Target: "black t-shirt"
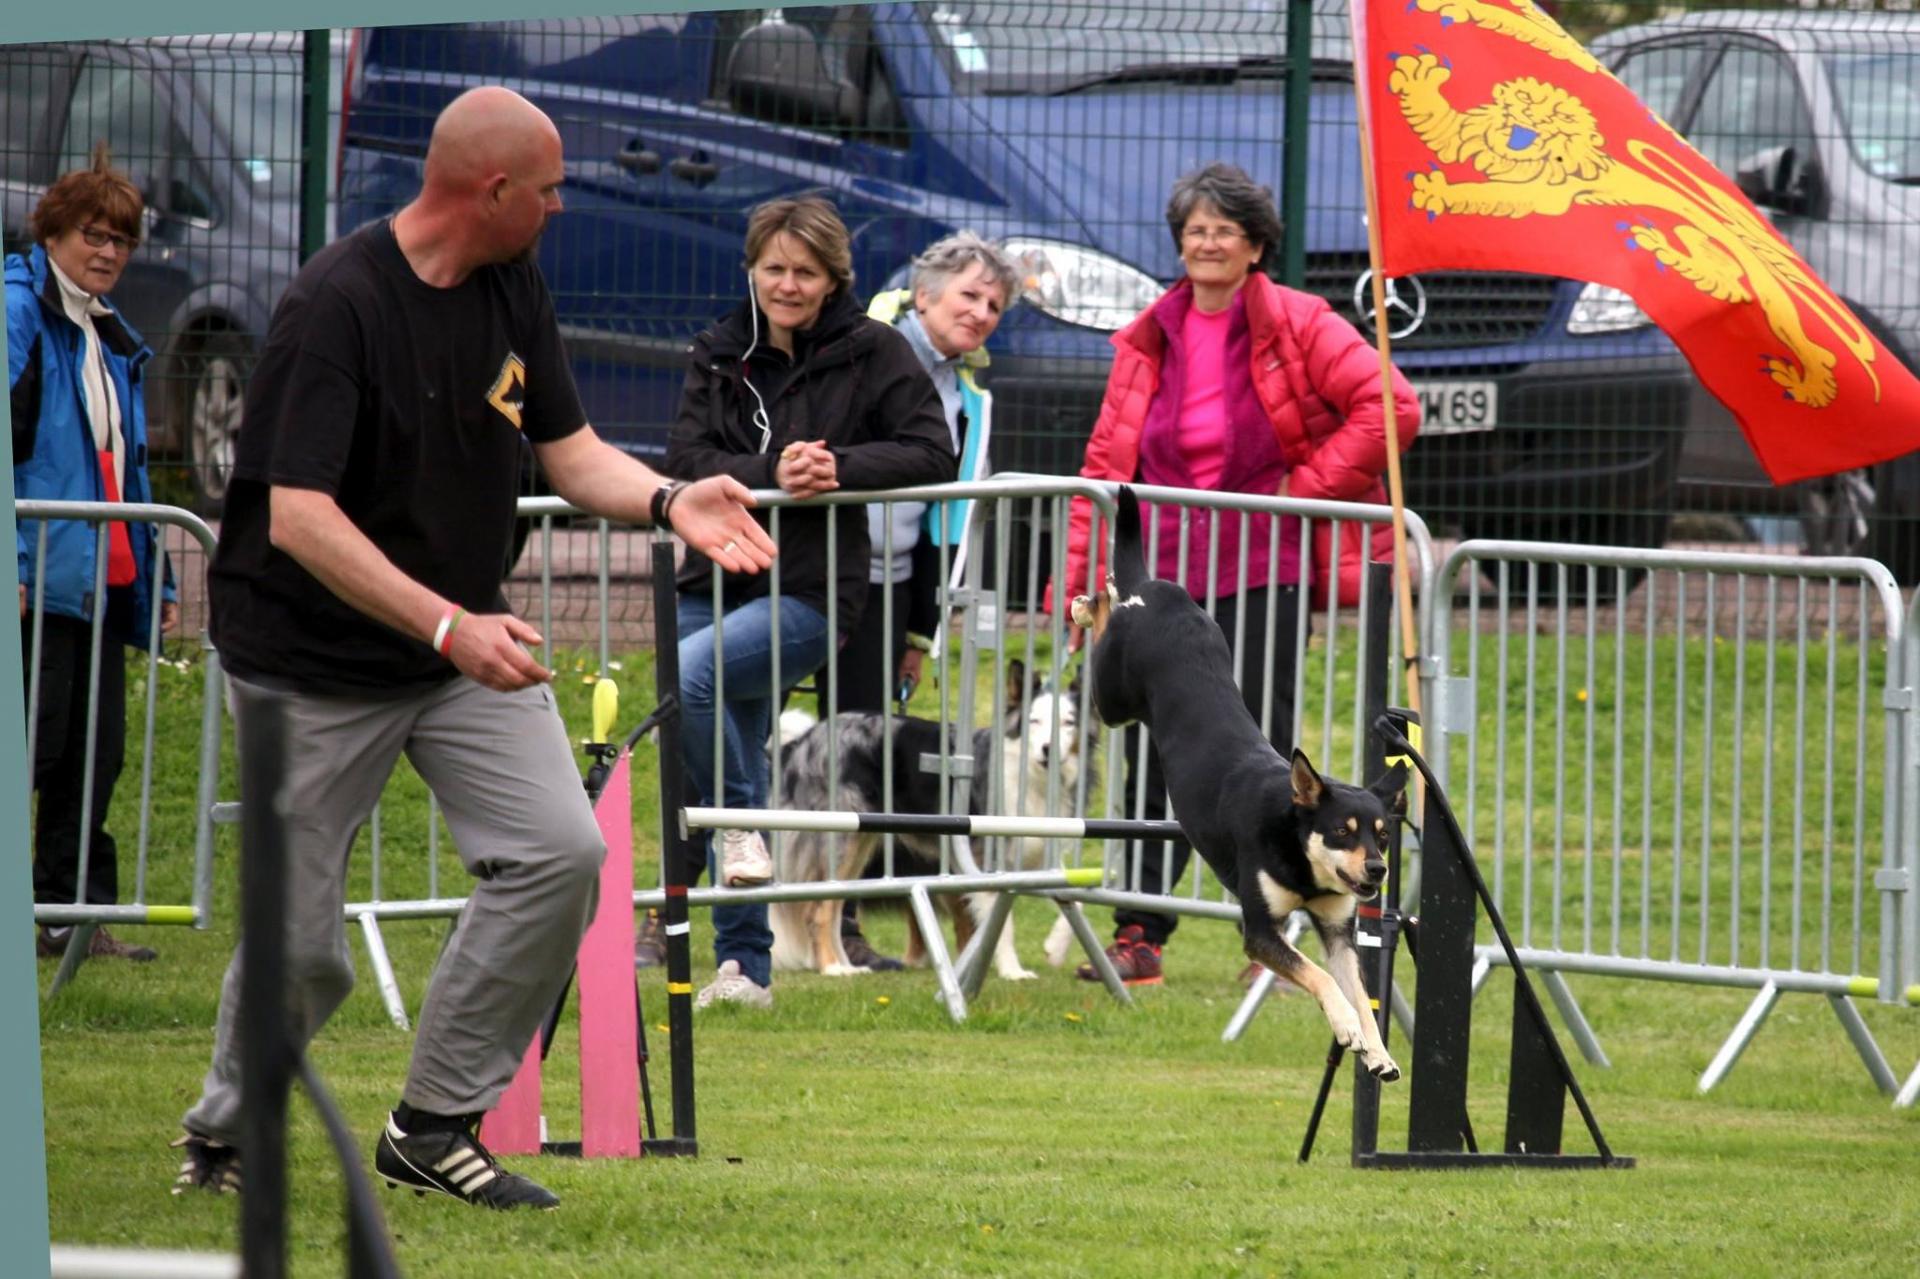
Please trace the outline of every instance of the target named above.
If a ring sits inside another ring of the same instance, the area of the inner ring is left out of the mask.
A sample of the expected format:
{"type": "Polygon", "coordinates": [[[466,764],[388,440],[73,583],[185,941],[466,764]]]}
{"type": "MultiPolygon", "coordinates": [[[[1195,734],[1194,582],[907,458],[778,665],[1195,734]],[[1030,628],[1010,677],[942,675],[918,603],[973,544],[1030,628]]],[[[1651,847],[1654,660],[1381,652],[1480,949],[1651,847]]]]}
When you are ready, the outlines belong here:
{"type": "Polygon", "coordinates": [[[398,694],[446,680],[456,672],[425,642],[402,634],[347,604],[269,541],[269,485],[323,491],[400,570],[472,612],[502,612],[523,444],[563,439],[585,423],[543,278],[532,262],[482,267],[455,288],[434,288],[416,277],[384,220],[328,245],[304,267],[276,309],[264,350],[248,389],[218,545],[209,573],[212,638],[228,668],[243,678],[304,691],[350,695],[398,694]]]}

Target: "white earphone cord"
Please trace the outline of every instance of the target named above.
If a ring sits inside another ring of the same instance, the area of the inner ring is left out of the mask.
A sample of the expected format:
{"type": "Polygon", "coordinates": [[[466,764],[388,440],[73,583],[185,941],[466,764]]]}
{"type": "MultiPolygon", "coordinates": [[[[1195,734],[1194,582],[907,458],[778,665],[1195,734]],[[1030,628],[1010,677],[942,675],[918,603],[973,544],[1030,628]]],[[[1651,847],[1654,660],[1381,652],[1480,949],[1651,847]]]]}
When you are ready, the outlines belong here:
{"type": "Polygon", "coordinates": [[[763,399],[750,380],[749,362],[758,345],[758,311],[757,290],[753,281],[751,265],[747,268],[750,300],[750,323],[752,327],[752,337],[749,348],[742,358],[742,380],[754,398],[758,406],[751,418],[760,433],[759,451],[764,453],[770,449],[772,430],[769,416],[763,399]]]}

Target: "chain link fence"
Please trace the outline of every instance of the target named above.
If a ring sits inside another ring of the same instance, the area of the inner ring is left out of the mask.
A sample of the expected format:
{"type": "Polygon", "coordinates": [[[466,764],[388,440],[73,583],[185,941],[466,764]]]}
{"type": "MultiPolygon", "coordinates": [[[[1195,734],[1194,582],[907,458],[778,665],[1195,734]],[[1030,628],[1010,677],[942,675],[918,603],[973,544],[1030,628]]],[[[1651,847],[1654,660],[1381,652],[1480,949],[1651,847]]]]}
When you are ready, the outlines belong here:
{"type": "MultiPolygon", "coordinates": [[[[1273,189],[1291,229],[1265,262],[1275,277],[1316,294],[1371,333],[1346,0],[1036,0],[848,5],[328,32],[324,76],[302,33],[75,42],[0,48],[0,190],[8,251],[19,250],[37,196],[102,138],[148,196],[147,235],[112,296],[156,353],[146,379],[156,497],[218,515],[246,379],[274,306],[309,243],[397,208],[417,190],[432,118],[453,95],[480,82],[512,84],[552,115],[567,147],[566,207],[539,249],[591,419],[607,438],[657,458],[675,410],[689,338],[739,299],[746,213],[762,199],[816,189],[832,196],[854,232],[856,287],[863,296],[903,283],[913,254],[945,233],[968,227],[1003,241],[1027,271],[1027,287],[991,342],[995,464],[1002,470],[1075,473],[1111,366],[1110,338],[1182,273],[1163,210],[1174,179],[1216,158],[1237,163],[1273,189]],[[306,110],[326,112],[324,154],[302,131],[306,110]]],[[[1496,273],[1439,273],[1395,282],[1395,359],[1420,390],[1426,423],[1406,460],[1407,499],[1439,533],[1650,546],[1672,541],[1878,557],[1905,583],[1920,577],[1920,455],[1802,486],[1769,485],[1729,416],[1704,393],[1674,346],[1624,297],[1576,281],[1496,273]]],[[[1828,8],[1567,0],[1544,5],[1752,197],[1899,359],[1920,353],[1920,298],[1910,266],[1920,248],[1920,21],[1908,1],[1828,8]]]]}

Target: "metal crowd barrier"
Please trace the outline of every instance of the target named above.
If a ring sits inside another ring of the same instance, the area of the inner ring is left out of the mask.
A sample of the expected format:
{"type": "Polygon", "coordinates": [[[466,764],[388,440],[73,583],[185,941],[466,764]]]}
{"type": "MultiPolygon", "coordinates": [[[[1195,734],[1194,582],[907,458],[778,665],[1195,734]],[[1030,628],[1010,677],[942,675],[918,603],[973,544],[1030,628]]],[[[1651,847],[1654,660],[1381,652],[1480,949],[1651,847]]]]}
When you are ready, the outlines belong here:
{"type": "MultiPolygon", "coordinates": [[[[1920,755],[1909,687],[1919,642],[1887,570],[1868,561],[1470,541],[1438,565],[1431,534],[1410,512],[1408,538],[1426,657],[1419,676],[1434,755],[1528,963],[1535,964],[1588,1058],[1606,1059],[1563,974],[1636,976],[1754,989],[1757,997],[1701,1082],[1722,1079],[1783,992],[1825,994],[1877,1084],[1911,1102],[1920,1074],[1900,1089],[1852,1000],[1916,1003],[1917,904],[1910,889],[1920,838],[1920,755]]],[[[831,520],[865,517],[839,508],[911,500],[972,500],[966,537],[938,555],[947,643],[930,655],[940,722],[972,728],[1000,721],[998,698],[1012,658],[1063,694],[1073,674],[1061,599],[1042,613],[1044,585],[1065,580],[1065,528],[1074,499],[1094,504],[1093,541],[1104,543],[1112,485],[1050,476],[1003,475],[977,484],[815,498],[831,520]]],[[[1382,657],[1365,647],[1380,622],[1362,605],[1302,607],[1291,634],[1273,638],[1257,656],[1271,668],[1278,642],[1294,647],[1293,738],[1330,772],[1360,776],[1365,738],[1360,672],[1382,657]]],[[[963,876],[1097,866],[1100,886],[1037,891],[1059,903],[1083,949],[1093,950],[1086,903],[1233,920],[1239,908],[1196,858],[1181,883],[1145,883],[1138,839],[1090,849],[1077,839],[1053,840],[1037,868],[1011,857],[1004,842],[948,838],[937,874],[963,876]]],[[[1025,736],[991,735],[986,759],[974,759],[966,733],[920,763],[942,777],[950,813],[965,813],[973,769],[989,769],[989,810],[1005,816],[1140,819],[1141,785],[1124,786],[1122,750],[1097,755],[1088,689],[1081,688],[1072,704],[1083,730],[1073,759],[1050,759],[1039,812],[999,783],[1010,761],[1020,777],[1033,765],[1025,736]]],[[[591,587],[572,589],[574,635],[597,642],[604,672],[616,642],[607,618],[635,612],[612,586],[622,545],[646,533],[566,532],[551,524],[570,509],[550,498],[521,507],[542,521],[533,545],[591,544],[591,587]]],[[[1240,521],[1274,513],[1336,523],[1343,540],[1390,516],[1386,508],[1140,487],[1143,503],[1170,507],[1183,548],[1202,521],[1240,521]]],[[[442,897],[432,870],[425,898],[383,896],[377,855],[373,895],[347,908],[365,933],[392,1016],[405,1019],[379,936],[379,919],[454,915],[463,899],[442,897]]],[[[886,850],[880,880],[760,890],[698,889],[696,902],[905,895],[912,885],[886,850]]],[[[551,638],[560,586],[547,569],[525,609],[551,638]]],[[[1223,567],[1216,554],[1200,558],[1199,600],[1216,610],[1223,567]]],[[[1261,983],[1226,1031],[1240,1034],[1269,983],[1261,983]]],[[[1389,688],[1400,688],[1402,655],[1388,639],[1389,688]]],[[[776,529],[793,499],[766,492],[776,529]]],[[[1006,717],[1024,722],[1033,705],[1025,688],[1006,717]]],[[[1475,985],[1502,958],[1483,946],[1475,985]]],[[[1159,521],[1150,522],[1149,559],[1159,560],[1159,521]]],[[[1244,618],[1231,635],[1244,672],[1244,618]]],[[[786,805],[776,768],[769,806],[786,805]]],[[[980,958],[972,950],[952,962],[962,972],[980,958]]],[[[656,888],[636,892],[637,906],[657,902],[656,888]]]]}
{"type": "MultiPolygon", "coordinates": [[[[1065,580],[1068,505],[1076,498],[1094,503],[1093,540],[1104,544],[1113,486],[1080,479],[1004,475],[988,481],[873,493],[833,493],[805,504],[828,509],[828,666],[811,677],[816,691],[830,687],[840,661],[834,523],[896,501],[969,502],[965,534],[937,552],[943,634],[959,643],[936,643],[927,661],[939,690],[939,721],[967,727],[921,763],[941,778],[950,813],[964,813],[974,770],[988,769],[988,810],[1011,817],[1042,817],[1066,813],[1137,819],[1140,795],[1121,796],[1119,756],[1110,749],[1104,780],[1096,767],[1090,690],[1083,685],[1067,696],[1077,658],[1068,651],[1064,588],[1050,615],[1041,611],[1044,585],[1065,580]],[[990,734],[988,758],[973,759],[971,728],[1004,722],[1026,723],[1035,706],[1031,683],[1023,683],[1010,707],[998,704],[1014,659],[1049,693],[1049,739],[1059,741],[1065,714],[1083,726],[1074,754],[1036,761],[1028,734],[990,734]],[[1025,777],[1045,773],[1038,812],[1025,789],[1008,795],[1004,776],[1025,777]]],[[[1361,637],[1371,607],[1307,609],[1304,595],[1294,628],[1281,636],[1267,617],[1268,646],[1237,660],[1272,663],[1281,643],[1294,650],[1294,733],[1331,772],[1358,773],[1364,735],[1357,670],[1368,658],[1361,637]],[[1318,613],[1319,650],[1308,649],[1316,628],[1310,613],[1318,613]]],[[[1187,885],[1143,883],[1137,842],[1088,856],[1077,839],[1052,840],[1039,867],[1017,860],[1010,840],[969,841],[963,836],[944,840],[935,878],[1099,866],[1100,887],[1051,892],[1096,968],[1109,965],[1080,913],[1081,903],[1146,906],[1184,915],[1237,918],[1238,907],[1197,861],[1187,885]]],[[[1279,514],[1301,518],[1301,572],[1316,521],[1332,525],[1335,545],[1390,517],[1385,507],[1143,488],[1138,490],[1149,508],[1174,511],[1183,552],[1205,521],[1236,522],[1244,573],[1256,517],[1269,517],[1267,555],[1278,562],[1279,514]]],[[[396,897],[385,892],[384,833],[375,814],[370,893],[345,909],[360,928],[390,1017],[404,1027],[405,1010],[380,931],[381,920],[452,917],[465,899],[441,895],[438,876],[438,820],[430,823],[425,896],[396,897]]],[[[609,616],[626,608],[611,585],[621,543],[648,536],[644,531],[616,536],[600,521],[591,531],[594,620],[570,615],[576,637],[598,638],[601,672],[612,664],[609,616]]],[[[915,878],[898,872],[889,835],[877,889],[843,883],[783,884],[778,892],[707,889],[696,892],[696,903],[907,896],[915,878]]],[[[520,513],[541,521],[528,541],[541,568],[539,595],[521,606],[552,641],[558,584],[547,566],[565,559],[552,549],[560,539],[584,537],[553,526],[573,510],[557,499],[528,499],[520,513]]],[[[1432,540],[1416,516],[1408,517],[1417,580],[1433,575],[1432,540]]],[[[788,509],[801,504],[782,492],[755,494],[768,509],[776,540],[788,509]]],[[[1203,604],[1216,607],[1222,567],[1217,552],[1206,559],[1203,604]]],[[[836,734],[828,723],[828,793],[838,791],[840,761],[836,734]]],[[[994,938],[984,931],[954,965],[971,967],[994,938]]],[[[883,754],[884,805],[892,802],[891,723],[883,754]]],[[[878,549],[890,578],[893,559],[891,524],[885,521],[878,549]]],[[[786,805],[778,768],[772,770],[771,808],[786,805]]],[[[653,903],[657,888],[636,892],[636,906],[653,903]]],[[[884,610],[893,608],[889,591],[871,597],[884,610]]],[[[1236,652],[1249,623],[1243,617],[1235,628],[1236,652]]],[[[1157,520],[1147,551],[1159,555],[1157,520]]],[[[783,834],[775,831],[775,856],[783,854],[783,834]]],[[[779,565],[772,570],[775,598],[779,597],[779,565]]]]}
{"type": "MultiPolygon", "coordinates": [[[[1893,943],[1898,955],[1893,981],[1896,988],[1912,993],[1920,983],[1920,705],[1916,704],[1915,682],[1920,681],[1920,592],[1913,594],[1905,619],[1900,655],[1903,684],[1889,694],[1890,713],[1897,709],[1902,719],[1899,759],[1898,791],[1900,810],[1897,838],[1898,864],[1884,869],[1879,884],[1892,897],[1893,943]]],[[[1907,1108],[1920,1100],[1920,1062],[1916,1065],[1896,1094],[1896,1105],[1907,1108]]]]}
{"type": "MultiPolygon", "coordinates": [[[[1090,545],[1105,545],[1114,485],[1079,479],[1003,474],[990,481],[875,494],[831,494],[810,504],[828,506],[829,548],[840,507],[906,500],[972,500],[976,511],[959,548],[941,548],[942,634],[951,636],[960,612],[958,661],[936,644],[942,721],[969,729],[921,763],[940,776],[949,814],[967,813],[973,776],[985,768],[989,781],[984,810],[1013,819],[1089,813],[1099,803],[1107,820],[1141,820],[1147,741],[1138,740],[1134,793],[1123,796],[1119,751],[1109,748],[1104,780],[1095,775],[1090,690],[1082,681],[1075,699],[1048,701],[1051,720],[1037,728],[1058,742],[1066,706],[1083,728],[1071,759],[1055,755],[1037,766],[1027,733],[989,735],[987,759],[973,758],[971,729],[999,722],[1027,724],[1034,705],[1025,686],[1006,708],[981,707],[980,688],[1000,690],[1016,656],[1027,672],[1042,672],[1042,692],[1072,689],[1065,606],[1068,596],[1093,589],[1098,557],[1089,557],[1089,582],[1066,584],[1066,539],[1071,501],[1091,502],[1090,545]],[[1008,794],[1006,776],[1027,777],[1033,767],[1044,767],[1043,801],[1034,812],[1027,789],[1008,794]],[[1056,583],[1052,610],[1043,613],[1043,587],[1056,583]]],[[[1210,611],[1218,607],[1223,566],[1245,577],[1259,528],[1268,563],[1281,563],[1282,515],[1301,520],[1296,574],[1307,581],[1315,521],[1330,523],[1336,560],[1341,537],[1360,537],[1391,516],[1386,507],[1140,487],[1151,526],[1146,553],[1159,557],[1163,507],[1173,518],[1185,585],[1192,548],[1207,546],[1200,596],[1210,611]],[[1225,566],[1207,529],[1233,522],[1239,563],[1225,566]]],[[[1359,774],[1365,735],[1359,671],[1370,659],[1361,640],[1370,608],[1392,608],[1390,599],[1346,611],[1329,602],[1320,629],[1324,652],[1310,667],[1306,657],[1312,624],[1304,592],[1293,629],[1281,635],[1271,605],[1264,618],[1265,648],[1246,653],[1247,617],[1233,619],[1237,676],[1254,660],[1272,669],[1281,646],[1294,653],[1293,724],[1281,740],[1310,738],[1330,771],[1359,774]]],[[[1196,858],[1188,885],[1145,882],[1137,840],[1100,845],[1101,888],[1049,892],[1065,915],[1063,923],[1119,998],[1126,995],[1080,912],[1081,903],[1144,907],[1180,914],[1237,917],[1238,908],[1196,858]]],[[[978,856],[966,836],[943,838],[938,874],[1010,873],[1034,868],[1013,855],[1014,839],[989,840],[978,856]]],[[[1006,918],[999,909],[954,965],[973,977],[1006,918]]],[[[1086,856],[1078,839],[1049,841],[1041,867],[1082,869],[1086,856]]],[[[1433,573],[1432,541],[1416,515],[1408,518],[1416,573],[1423,579],[1433,573]]],[[[891,810],[895,783],[890,732],[882,743],[882,810],[891,810]]],[[[836,590],[828,586],[828,683],[837,664],[836,590]]],[[[896,874],[890,835],[882,842],[882,883],[908,882],[896,874]]],[[[829,731],[827,794],[839,793],[839,756],[829,731]]],[[[793,499],[773,492],[756,495],[774,510],[773,529],[793,499]]],[[[944,989],[952,987],[940,948],[931,955],[944,989]]],[[[882,563],[893,560],[889,522],[880,545],[882,563]]],[[[785,807],[776,769],[770,807],[785,807]]],[[[1263,717],[1270,723],[1275,699],[1269,690],[1263,717]]],[[[965,1010],[951,995],[947,1004],[957,1019],[965,1010]]],[[[772,831],[777,852],[785,836],[776,826],[772,831]]],[[[712,794],[722,792],[717,767],[712,794]]],[[[828,580],[836,578],[830,549],[828,580]]]]}
{"type": "MultiPolygon", "coordinates": [[[[1367,738],[1363,671],[1384,662],[1390,688],[1402,687],[1404,672],[1399,648],[1389,639],[1384,654],[1369,646],[1398,632],[1398,611],[1390,591],[1383,599],[1363,593],[1356,607],[1341,608],[1334,597],[1314,608],[1307,586],[1301,585],[1296,623],[1288,634],[1279,634],[1271,598],[1264,618],[1265,644],[1250,654],[1246,639],[1250,619],[1236,610],[1228,631],[1237,679],[1243,679],[1249,664],[1256,661],[1272,672],[1284,648],[1291,653],[1293,719],[1288,729],[1272,725],[1277,700],[1270,680],[1256,718],[1280,741],[1304,748],[1322,770],[1351,779],[1364,775],[1367,738]]],[[[1175,513],[1181,585],[1197,590],[1197,599],[1208,612],[1218,614],[1223,598],[1217,540],[1209,539],[1204,571],[1197,580],[1190,576],[1191,545],[1206,534],[1196,524],[1233,522],[1238,528],[1238,576],[1249,568],[1249,529],[1255,516],[1297,517],[1302,525],[1294,577],[1304,585],[1312,574],[1310,555],[1316,522],[1330,525],[1334,559],[1343,541],[1366,536],[1391,518],[1390,508],[1376,505],[1262,497],[1135,485],[1147,523],[1146,552],[1151,567],[1162,553],[1161,509],[1175,513]]],[[[1196,856],[1187,883],[1149,882],[1143,874],[1139,840],[1107,853],[1105,887],[1079,895],[1082,900],[1175,914],[1238,918],[1238,906],[1196,856]]],[[[1122,752],[1108,749],[1100,805],[1104,817],[1142,818],[1149,736],[1143,732],[1135,748],[1132,792],[1124,785],[1122,752]]],[[[1423,596],[1435,566],[1433,538],[1417,513],[1406,512],[1407,544],[1416,596],[1423,596]]],[[[1060,496],[1097,494],[1105,500],[1115,486],[1085,481],[1046,483],[1060,496]]],[[[1270,562],[1279,563],[1283,521],[1272,517],[1265,548],[1270,562]]],[[[1107,537],[1101,525],[1111,509],[1103,499],[1093,532],[1096,545],[1107,537]]],[[[1064,577],[1064,562],[1054,578],[1064,577]]]]}
{"type": "MultiPolygon", "coordinates": [[[[1878,1087],[1893,1095],[1897,1081],[1852,1000],[1920,1003],[1914,976],[1912,865],[1913,781],[1912,642],[1898,589],[1886,567],[1868,560],[1467,541],[1447,556],[1428,601],[1434,721],[1446,743],[1431,752],[1526,963],[1540,968],[1589,1060],[1606,1060],[1560,973],[1615,975],[1754,989],[1756,996],[1699,1081],[1704,1092],[1723,1079],[1784,993],[1824,994],[1878,1087]]],[[[1482,945],[1475,986],[1502,954],[1482,945]]]]}
{"type": "MultiPolygon", "coordinates": [[[[138,818],[131,892],[124,903],[97,904],[84,901],[92,843],[94,748],[99,728],[98,688],[103,661],[125,661],[118,644],[105,636],[108,538],[95,536],[95,589],[92,599],[81,826],[75,902],[68,904],[35,904],[36,924],[76,925],[47,997],[59,993],[84,960],[95,928],[106,923],[206,926],[212,887],[213,830],[218,805],[220,708],[223,680],[218,659],[201,631],[200,642],[204,658],[201,724],[194,789],[194,850],[187,902],[168,904],[149,902],[153,802],[156,784],[156,706],[161,668],[160,615],[162,592],[155,589],[146,623],[148,650],[144,663],[144,706],[141,718],[138,818]]],[[[178,528],[200,547],[202,566],[211,555],[215,539],[206,523],[189,511],[159,504],[17,500],[14,513],[32,548],[34,586],[28,592],[22,659],[26,675],[27,759],[31,770],[35,749],[40,692],[40,655],[45,619],[45,565],[49,524],[64,520],[99,525],[118,522],[153,524],[158,542],[163,528],[178,528]]],[[[189,585],[183,573],[175,584],[182,598],[181,627],[187,628],[186,597],[189,585]]],[[[130,779],[124,772],[116,793],[123,794],[130,779]]],[[[130,738],[136,721],[130,713],[127,726],[130,738]]]]}

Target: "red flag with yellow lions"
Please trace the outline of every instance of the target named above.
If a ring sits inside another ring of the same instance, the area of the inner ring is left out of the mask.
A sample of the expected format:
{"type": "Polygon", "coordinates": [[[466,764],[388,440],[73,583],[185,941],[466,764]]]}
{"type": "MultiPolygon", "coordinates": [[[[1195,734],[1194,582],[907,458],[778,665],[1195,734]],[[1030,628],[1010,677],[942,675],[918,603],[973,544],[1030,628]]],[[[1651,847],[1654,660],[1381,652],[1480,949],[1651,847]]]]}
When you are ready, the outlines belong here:
{"type": "Polygon", "coordinates": [[[1354,0],[1355,62],[1370,138],[1385,276],[1446,269],[1508,270],[1584,279],[1623,290],[1679,345],[1702,383],[1733,412],[1766,472],[1779,484],[1864,466],[1920,449],[1920,383],[1877,341],[1736,187],[1530,0],[1354,0]]]}

